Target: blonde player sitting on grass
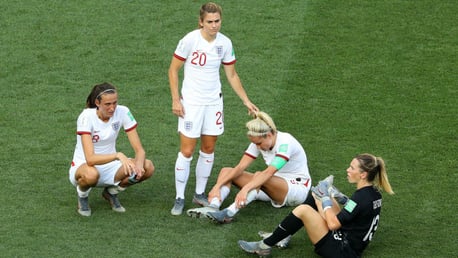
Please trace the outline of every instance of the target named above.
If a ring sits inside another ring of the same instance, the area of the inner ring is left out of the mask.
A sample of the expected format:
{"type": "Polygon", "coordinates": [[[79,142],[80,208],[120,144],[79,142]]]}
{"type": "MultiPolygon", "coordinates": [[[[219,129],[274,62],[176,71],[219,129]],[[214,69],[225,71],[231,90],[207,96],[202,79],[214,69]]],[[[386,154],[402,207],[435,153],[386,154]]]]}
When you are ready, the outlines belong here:
{"type": "Polygon", "coordinates": [[[304,202],[309,192],[311,185],[311,178],[309,173],[306,154],[300,143],[289,133],[278,131],[271,117],[263,112],[257,112],[254,118],[246,124],[248,138],[251,142],[237,166],[223,168],[220,172],[216,183],[208,194],[210,204],[206,207],[191,209],[186,212],[190,217],[205,217],[220,223],[229,223],[240,209],[245,207],[255,200],[270,201],[274,207],[279,208],[285,206],[296,206],[304,202]],[[240,190],[236,196],[234,201],[228,208],[218,211],[223,201],[229,194],[231,185],[235,185],[240,190]],[[259,156],[263,158],[267,166],[264,170],[253,173],[246,171],[250,164],[259,156]]]}

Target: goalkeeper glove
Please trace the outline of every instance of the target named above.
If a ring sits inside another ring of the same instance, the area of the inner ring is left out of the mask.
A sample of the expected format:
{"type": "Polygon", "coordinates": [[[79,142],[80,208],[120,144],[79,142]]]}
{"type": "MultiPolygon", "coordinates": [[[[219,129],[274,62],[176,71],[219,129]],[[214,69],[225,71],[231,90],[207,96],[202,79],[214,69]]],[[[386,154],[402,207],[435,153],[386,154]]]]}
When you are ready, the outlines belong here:
{"type": "Polygon", "coordinates": [[[323,212],[327,209],[331,208],[333,204],[333,203],[330,197],[328,196],[324,196],[324,198],[323,196],[321,200],[322,202],[322,206],[323,212]]]}
{"type": "Polygon", "coordinates": [[[335,186],[331,185],[328,190],[330,196],[336,199],[337,202],[342,205],[345,205],[349,199],[346,195],[340,192],[335,186]]]}
{"type": "Polygon", "coordinates": [[[317,185],[317,186],[311,188],[312,191],[318,199],[321,199],[326,196],[329,197],[329,193],[328,190],[330,186],[328,182],[323,180],[324,181],[319,181],[319,182],[317,185]]]}

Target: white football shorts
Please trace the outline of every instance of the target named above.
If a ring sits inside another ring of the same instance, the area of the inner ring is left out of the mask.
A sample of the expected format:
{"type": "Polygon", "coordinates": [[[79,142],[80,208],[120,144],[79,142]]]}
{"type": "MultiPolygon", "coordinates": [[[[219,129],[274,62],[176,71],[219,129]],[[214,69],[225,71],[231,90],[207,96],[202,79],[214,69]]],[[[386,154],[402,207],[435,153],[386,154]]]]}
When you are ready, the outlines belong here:
{"type": "Polygon", "coordinates": [[[303,203],[306,199],[311,188],[311,179],[306,179],[305,182],[302,178],[299,182],[298,180],[289,178],[278,176],[282,178],[287,182],[288,186],[288,192],[283,203],[275,203],[272,199],[271,202],[272,206],[276,208],[280,208],[284,206],[293,206],[293,207],[303,203]]]}
{"type": "MultiPolygon", "coordinates": [[[[118,171],[122,164],[119,160],[115,160],[106,164],[100,165],[95,165],[95,167],[98,171],[100,176],[98,182],[96,186],[99,187],[118,185],[121,182],[114,182],[114,179],[117,172],[118,171]]],[[[71,183],[75,186],[77,186],[77,183],[75,179],[75,175],[76,171],[79,166],[80,165],[75,165],[77,166],[71,166],[69,172],[69,179],[71,183]]]]}
{"type": "Polygon", "coordinates": [[[192,138],[198,138],[202,135],[207,135],[218,136],[223,134],[224,130],[223,100],[222,97],[220,103],[213,105],[191,105],[182,100],[182,104],[184,109],[185,114],[184,118],[179,117],[178,122],[178,131],[187,137],[192,138]]]}

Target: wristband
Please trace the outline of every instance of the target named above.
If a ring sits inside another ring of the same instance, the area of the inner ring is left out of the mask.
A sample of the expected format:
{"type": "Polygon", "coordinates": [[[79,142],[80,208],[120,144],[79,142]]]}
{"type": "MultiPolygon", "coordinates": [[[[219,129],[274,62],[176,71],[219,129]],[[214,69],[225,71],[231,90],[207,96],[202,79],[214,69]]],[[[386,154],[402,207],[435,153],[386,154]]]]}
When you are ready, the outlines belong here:
{"type": "Polygon", "coordinates": [[[325,196],[323,197],[322,198],[322,208],[324,212],[327,209],[332,207],[333,203],[329,196],[325,196]]]}
{"type": "Polygon", "coordinates": [[[323,208],[323,215],[325,211],[332,208],[332,206],[327,206],[323,208]]]}

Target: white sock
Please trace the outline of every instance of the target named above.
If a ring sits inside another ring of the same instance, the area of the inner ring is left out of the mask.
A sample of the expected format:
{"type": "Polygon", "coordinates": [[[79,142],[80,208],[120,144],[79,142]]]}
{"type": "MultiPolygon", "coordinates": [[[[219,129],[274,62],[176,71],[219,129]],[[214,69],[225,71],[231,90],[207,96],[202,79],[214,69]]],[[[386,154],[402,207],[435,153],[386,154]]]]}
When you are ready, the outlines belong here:
{"type": "MultiPolygon", "coordinates": [[[[232,217],[237,213],[240,209],[237,208],[235,202],[234,202],[227,208],[228,210],[228,215],[232,217]]],[[[252,202],[252,201],[256,199],[257,191],[256,189],[252,190],[247,194],[247,202],[245,205],[245,206],[252,202]]]]}
{"type": "Polygon", "coordinates": [[[258,193],[256,189],[251,190],[249,193],[248,191],[247,197],[247,201],[246,205],[247,205],[253,201],[256,200],[258,193]]]}
{"type": "Polygon", "coordinates": [[[107,191],[112,195],[117,195],[119,193],[118,186],[111,186],[107,188],[107,191]]]}
{"type": "Polygon", "coordinates": [[[81,191],[78,185],[76,188],[77,189],[77,193],[79,197],[84,198],[88,197],[89,194],[92,188],[90,188],[86,191],[81,191]]]}
{"type": "Polygon", "coordinates": [[[201,151],[199,151],[199,157],[196,166],[196,182],[195,191],[197,194],[201,194],[205,192],[207,183],[212,170],[214,158],[214,153],[208,154],[201,151]]]}
{"type": "Polygon", "coordinates": [[[178,155],[175,166],[175,178],[176,194],[176,198],[179,198],[184,199],[184,195],[187,182],[189,177],[190,171],[190,165],[192,158],[192,157],[188,158],[184,157],[180,151],[178,155]]]}
{"type": "Polygon", "coordinates": [[[226,199],[230,192],[230,188],[225,185],[221,187],[220,190],[220,194],[222,202],[226,199]]]}
{"type": "Polygon", "coordinates": [[[239,210],[236,206],[235,202],[233,203],[227,208],[228,210],[228,215],[231,217],[235,216],[235,214],[237,214],[239,210]]]}
{"type": "Polygon", "coordinates": [[[210,202],[209,206],[214,207],[219,209],[220,208],[222,203],[218,198],[214,197],[210,202]]]}
{"type": "Polygon", "coordinates": [[[226,199],[230,192],[230,188],[224,185],[220,189],[220,193],[221,201],[217,198],[216,197],[211,200],[210,205],[210,206],[215,207],[219,209],[221,206],[222,202],[226,199]]]}
{"type": "Polygon", "coordinates": [[[264,191],[260,190],[257,194],[255,198],[255,200],[264,201],[271,201],[271,199],[264,191]]]}

